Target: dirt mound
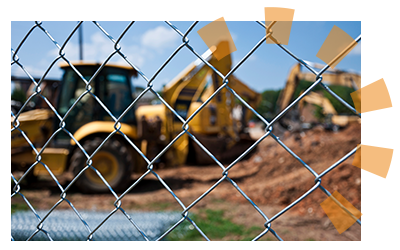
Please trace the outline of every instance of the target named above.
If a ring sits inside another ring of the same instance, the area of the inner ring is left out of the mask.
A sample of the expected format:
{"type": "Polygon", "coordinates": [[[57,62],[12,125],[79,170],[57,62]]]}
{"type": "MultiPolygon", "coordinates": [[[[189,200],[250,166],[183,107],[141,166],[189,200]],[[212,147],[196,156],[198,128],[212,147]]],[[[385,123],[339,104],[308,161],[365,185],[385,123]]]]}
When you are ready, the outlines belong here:
{"type": "MultiPolygon", "coordinates": [[[[273,139],[269,137],[260,143],[258,151],[249,161],[238,164],[237,168],[258,170],[256,174],[242,180],[240,186],[246,194],[258,204],[270,204],[287,206],[300,197],[315,185],[315,176],[273,139]]],[[[356,123],[338,132],[327,131],[319,127],[297,134],[285,134],[281,141],[319,175],[320,174],[343,157],[361,142],[361,125],[356,123]]],[[[338,191],[357,208],[361,208],[361,170],[351,164],[354,156],[352,156],[322,178],[322,186],[330,192],[338,191]]],[[[316,213],[323,216],[323,211],[319,205],[328,196],[319,188],[292,209],[302,213],[316,213]]]]}
{"type": "MultiPolygon", "coordinates": [[[[256,152],[247,160],[239,162],[229,170],[228,177],[235,181],[240,189],[270,218],[300,197],[315,185],[314,176],[295,158],[291,155],[271,137],[267,137],[259,145],[256,152]]],[[[321,189],[317,189],[273,223],[273,227],[284,240],[361,240],[361,226],[353,226],[342,234],[338,234],[319,204],[328,197],[321,189]]],[[[361,124],[353,124],[337,132],[327,131],[321,128],[315,128],[299,134],[282,134],[281,141],[314,170],[318,175],[344,156],[358,145],[361,139],[361,124]]],[[[203,194],[222,178],[223,169],[216,165],[210,166],[183,166],[172,169],[155,169],[156,172],[186,207],[188,206],[203,194]]],[[[260,215],[229,182],[223,181],[205,197],[190,209],[190,212],[201,214],[204,209],[219,210],[225,211],[227,218],[231,218],[234,222],[249,228],[256,225],[262,227],[265,221],[260,215]]],[[[141,211],[182,211],[181,207],[175,199],[153,174],[147,174],[139,184],[123,197],[122,206],[124,210],[141,211]]],[[[351,165],[353,159],[353,155],[322,178],[322,184],[331,194],[336,190],[357,208],[361,210],[361,170],[351,165]]],[[[22,192],[35,209],[47,211],[59,201],[60,189],[51,178],[45,183],[26,186],[22,186],[22,192]]],[[[72,188],[68,192],[68,199],[78,211],[91,210],[111,212],[114,208],[115,197],[108,193],[94,195],[82,194],[72,188]]],[[[16,195],[12,200],[13,207],[26,207],[24,199],[16,195]]],[[[57,210],[71,209],[66,201],[57,206],[57,210]]],[[[132,176],[132,183],[141,176],[132,176]]],[[[258,135],[262,136],[262,129],[258,135]]],[[[68,184],[63,182],[64,187],[68,184]]]]}
{"type": "MultiPolygon", "coordinates": [[[[256,204],[263,205],[279,206],[283,207],[289,205],[309,190],[315,185],[315,176],[284,148],[279,143],[269,136],[260,143],[256,152],[247,160],[239,162],[229,170],[228,176],[236,182],[239,186],[256,204]]],[[[300,133],[285,133],[280,140],[294,153],[319,175],[334,164],[357,146],[361,140],[361,124],[355,123],[337,132],[329,131],[319,127],[300,133]]],[[[205,191],[204,187],[209,186],[218,181],[222,176],[222,169],[214,164],[213,166],[183,166],[178,168],[157,170],[157,173],[170,183],[171,181],[180,182],[187,182],[191,184],[184,190],[177,190],[179,197],[192,196],[197,197],[205,191]]],[[[338,191],[357,208],[361,209],[361,169],[352,166],[353,155],[335,168],[322,178],[322,186],[331,193],[338,191]]],[[[290,210],[303,214],[310,214],[323,216],[324,212],[319,204],[327,198],[326,194],[318,188],[290,210]]],[[[247,202],[240,196],[232,195],[232,188],[227,188],[231,185],[220,185],[210,194],[234,202],[247,202]]]]}

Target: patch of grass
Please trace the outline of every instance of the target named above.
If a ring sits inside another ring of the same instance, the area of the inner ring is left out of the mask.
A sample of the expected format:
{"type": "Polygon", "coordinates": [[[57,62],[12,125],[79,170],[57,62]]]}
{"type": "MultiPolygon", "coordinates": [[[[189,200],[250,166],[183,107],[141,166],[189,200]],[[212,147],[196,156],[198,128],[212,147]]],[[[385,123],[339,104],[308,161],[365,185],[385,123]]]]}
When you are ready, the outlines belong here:
{"type": "MultiPolygon", "coordinates": [[[[164,211],[169,210],[175,208],[171,202],[150,202],[152,203],[142,204],[136,204],[128,206],[131,209],[149,211],[164,211]]],[[[113,205],[113,202],[112,203],[113,205]]]]}
{"type": "Polygon", "coordinates": [[[16,204],[11,204],[11,214],[16,213],[14,212],[27,210],[30,208],[24,203],[14,203],[16,204]]]}
{"type": "MultiPolygon", "coordinates": [[[[213,210],[208,209],[199,212],[201,213],[193,214],[188,215],[207,237],[211,240],[251,240],[261,232],[262,228],[254,226],[249,228],[232,222],[230,218],[224,217],[224,210],[213,210]]],[[[189,221],[185,220],[167,236],[167,240],[184,241],[190,241],[205,240],[202,236],[189,221]]]]}

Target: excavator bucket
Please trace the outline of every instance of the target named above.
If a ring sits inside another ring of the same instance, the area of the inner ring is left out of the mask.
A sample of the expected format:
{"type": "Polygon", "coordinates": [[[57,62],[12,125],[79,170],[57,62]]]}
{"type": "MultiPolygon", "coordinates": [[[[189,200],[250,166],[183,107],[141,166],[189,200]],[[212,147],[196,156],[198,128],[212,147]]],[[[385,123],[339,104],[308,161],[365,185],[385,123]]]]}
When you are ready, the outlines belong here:
{"type": "MultiPolygon", "coordinates": [[[[255,143],[255,140],[251,138],[248,134],[242,134],[237,142],[232,145],[232,139],[228,137],[223,138],[206,136],[197,134],[199,135],[195,135],[196,139],[219,161],[224,164],[228,164],[232,162],[238,158],[248,149],[255,143]]],[[[193,161],[200,165],[210,165],[216,163],[214,159],[210,156],[195,142],[191,139],[191,146],[194,151],[195,155],[188,155],[193,158],[187,160],[193,161]]],[[[254,148],[244,156],[241,160],[245,160],[250,158],[256,151],[256,148],[254,148]]]]}

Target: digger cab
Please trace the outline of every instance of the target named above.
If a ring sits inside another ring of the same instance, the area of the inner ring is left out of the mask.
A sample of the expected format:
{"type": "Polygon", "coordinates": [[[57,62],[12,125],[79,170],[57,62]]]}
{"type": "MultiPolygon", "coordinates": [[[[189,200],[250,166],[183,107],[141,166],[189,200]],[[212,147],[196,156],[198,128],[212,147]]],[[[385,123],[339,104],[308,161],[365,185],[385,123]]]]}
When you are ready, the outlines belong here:
{"type": "MultiPolygon", "coordinates": [[[[59,65],[64,72],[62,79],[60,94],[58,100],[58,107],[57,109],[62,118],[68,112],[70,112],[65,121],[65,127],[69,132],[73,133],[79,129],[83,125],[93,121],[114,121],[112,117],[118,118],[133,101],[133,87],[131,79],[138,74],[133,68],[109,64],[105,65],[99,73],[92,79],[100,67],[101,64],[80,62],[78,63],[73,63],[74,69],[68,64],[59,65]],[[75,103],[75,107],[71,108],[75,103]]],[[[119,121],[121,122],[136,125],[135,112],[133,108],[119,121]]],[[[59,134],[67,139],[71,139],[64,133],[59,134]]]]}

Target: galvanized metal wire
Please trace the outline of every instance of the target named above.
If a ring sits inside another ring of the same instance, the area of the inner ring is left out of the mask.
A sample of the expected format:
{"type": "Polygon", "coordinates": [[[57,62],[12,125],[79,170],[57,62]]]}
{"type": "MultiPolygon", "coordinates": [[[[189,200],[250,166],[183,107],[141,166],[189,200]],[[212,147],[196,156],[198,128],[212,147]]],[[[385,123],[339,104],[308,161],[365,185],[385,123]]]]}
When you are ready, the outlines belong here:
{"type": "MultiPolygon", "coordinates": [[[[165,22],[166,26],[175,31],[181,38],[181,43],[157,70],[151,75],[147,75],[128,58],[120,44],[121,40],[136,22],[130,22],[118,38],[114,38],[97,22],[92,23],[114,44],[113,50],[102,63],[88,81],[71,62],[65,52],[66,46],[83,22],[79,22],[65,40],[60,43],[54,39],[42,22],[36,21],[28,31],[17,47],[12,50],[11,66],[19,67],[32,82],[35,86],[34,92],[30,95],[17,113],[11,112],[12,122],[11,133],[18,130],[36,155],[36,160],[18,180],[11,172],[11,177],[14,184],[10,198],[20,195],[29,208],[29,214],[33,214],[35,219],[34,227],[22,231],[15,230],[11,232],[11,240],[53,240],[62,239],[58,231],[53,228],[55,223],[60,223],[68,229],[68,221],[59,222],[53,218],[58,212],[57,207],[62,203],[67,203],[71,208],[73,212],[67,216],[74,216],[75,222],[79,224],[80,232],[84,234],[83,238],[76,234],[72,239],[81,240],[113,240],[112,235],[105,235],[102,229],[106,223],[118,223],[114,221],[126,220],[130,224],[116,230],[122,230],[129,240],[162,240],[172,231],[184,221],[188,221],[205,239],[210,240],[207,236],[189,215],[189,211],[223,182],[229,182],[239,194],[262,216],[265,229],[253,237],[256,241],[269,232],[279,240],[283,240],[273,228],[273,222],[317,189],[321,189],[328,197],[332,194],[323,186],[321,181],[328,172],[332,171],[356,152],[356,148],[320,173],[316,172],[277,137],[273,132],[273,126],[307,94],[319,85],[350,110],[359,116],[361,116],[354,108],[335,93],[324,83],[323,76],[329,65],[318,71],[281,44],[275,44],[283,51],[315,75],[315,80],[304,92],[273,118],[269,121],[260,114],[229,86],[228,77],[241,67],[256,50],[265,45],[268,38],[274,40],[272,32],[260,37],[259,40],[237,64],[225,75],[220,72],[204,58],[199,53],[190,43],[189,35],[200,22],[193,22],[186,31],[180,29],[171,22],[165,22]],[[237,165],[237,162],[246,156],[262,141],[267,137],[271,137],[301,164],[315,177],[315,184],[306,192],[286,207],[274,215],[268,216],[249,197],[229,175],[228,171],[237,165]],[[236,159],[226,166],[216,158],[189,130],[189,123],[222,89],[226,89],[265,124],[265,134],[236,159]],[[158,94],[153,85],[154,81],[176,55],[183,50],[189,51],[222,78],[222,85],[189,117],[185,119],[158,94]],[[157,174],[157,170],[154,165],[177,140],[186,134],[221,168],[221,178],[190,204],[184,204],[169,185],[157,174]],[[167,107],[182,124],[182,130],[153,159],[149,159],[121,129],[121,120],[147,92],[153,93],[160,102],[167,107]],[[119,133],[126,141],[143,159],[147,165],[147,171],[136,180],[127,190],[119,196],[92,163],[93,157],[113,135],[119,133]],[[123,112],[120,116],[115,116],[92,90],[93,81],[106,64],[114,57],[120,57],[143,78],[148,85],[123,112]],[[134,189],[147,175],[153,175],[159,182],[171,195],[182,209],[180,216],[172,215],[168,217],[169,228],[158,227],[157,235],[141,221],[141,217],[123,210],[122,201],[128,192],[134,189]],[[85,95],[90,95],[110,117],[114,123],[114,131],[108,135],[93,153],[89,154],[71,132],[66,129],[66,119],[85,95]],[[62,186],[57,178],[41,159],[41,154],[59,132],[64,132],[72,139],[87,158],[86,166],[78,173],[66,187],[62,186]],[[114,209],[107,214],[102,214],[95,218],[90,214],[77,210],[68,197],[68,191],[80,176],[90,168],[94,170],[115,198],[114,209]],[[69,65],[85,84],[85,90],[69,108],[67,112],[62,116],[42,92],[41,85],[49,72],[58,62],[64,62],[69,65]],[[24,131],[20,129],[19,115],[25,111],[30,100],[35,97],[39,97],[46,103],[58,120],[58,127],[51,135],[40,149],[36,148],[24,131]],[[46,169],[60,191],[60,199],[47,211],[37,211],[25,196],[20,184],[33,170],[36,165],[41,165],[46,169]],[[20,49],[29,38],[33,31],[39,31],[46,35],[58,51],[58,55],[50,64],[40,79],[36,81],[23,64],[19,54],[20,49]]],[[[267,31],[273,29],[274,21],[267,28],[263,22],[258,21],[256,26],[267,31]]],[[[14,218],[17,224],[22,224],[21,218],[14,218]]],[[[355,41],[361,41],[361,34],[355,41]]],[[[360,219],[356,222],[361,225],[360,219]]]]}

